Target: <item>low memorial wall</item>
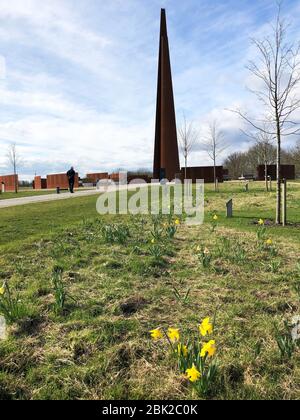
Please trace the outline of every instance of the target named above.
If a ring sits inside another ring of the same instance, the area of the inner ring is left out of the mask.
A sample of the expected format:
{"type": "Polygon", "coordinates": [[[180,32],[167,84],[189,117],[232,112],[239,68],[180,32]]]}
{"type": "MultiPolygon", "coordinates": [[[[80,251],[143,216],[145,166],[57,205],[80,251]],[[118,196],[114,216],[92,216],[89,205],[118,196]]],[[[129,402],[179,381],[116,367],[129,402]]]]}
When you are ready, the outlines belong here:
{"type": "MultiPolygon", "coordinates": [[[[48,175],[47,178],[47,188],[50,189],[55,189],[59,187],[61,189],[68,189],[69,187],[69,183],[68,178],[66,174],[54,174],[52,175],[48,175]]],[[[75,176],[75,181],[74,188],[79,188],[79,176],[77,172],[75,176]]]]}
{"type": "Polygon", "coordinates": [[[15,188],[16,184],[18,189],[18,175],[7,175],[5,176],[0,176],[0,187],[1,191],[4,189],[5,192],[14,192],[15,190],[15,188]],[[3,189],[3,184],[4,184],[4,188],[3,189]]]}

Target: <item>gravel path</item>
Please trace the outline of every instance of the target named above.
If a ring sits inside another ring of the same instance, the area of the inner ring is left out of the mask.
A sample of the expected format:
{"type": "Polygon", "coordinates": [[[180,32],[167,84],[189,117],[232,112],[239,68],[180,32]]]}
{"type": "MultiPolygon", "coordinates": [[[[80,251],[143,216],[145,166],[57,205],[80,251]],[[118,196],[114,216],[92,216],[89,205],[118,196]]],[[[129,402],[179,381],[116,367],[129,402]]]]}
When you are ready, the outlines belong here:
{"type": "Polygon", "coordinates": [[[4,200],[0,200],[0,209],[5,208],[37,203],[47,202],[63,200],[99,194],[99,191],[95,190],[89,190],[76,192],[74,195],[68,192],[59,194],[40,195],[9,199],[4,200]]]}
{"type": "MultiPolygon", "coordinates": [[[[79,197],[89,196],[102,194],[100,193],[103,192],[96,189],[92,190],[78,191],[73,194],[68,192],[59,194],[51,194],[47,195],[33,196],[17,198],[2,200],[0,200],[0,208],[6,208],[25,205],[30,204],[56,201],[70,199],[75,199],[79,197]]],[[[118,189],[124,189],[128,188],[129,190],[133,188],[141,187],[141,186],[145,187],[145,184],[141,185],[128,186],[127,185],[118,187],[118,189]]],[[[114,189],[108,186],[108,192],[114,189]]]]}

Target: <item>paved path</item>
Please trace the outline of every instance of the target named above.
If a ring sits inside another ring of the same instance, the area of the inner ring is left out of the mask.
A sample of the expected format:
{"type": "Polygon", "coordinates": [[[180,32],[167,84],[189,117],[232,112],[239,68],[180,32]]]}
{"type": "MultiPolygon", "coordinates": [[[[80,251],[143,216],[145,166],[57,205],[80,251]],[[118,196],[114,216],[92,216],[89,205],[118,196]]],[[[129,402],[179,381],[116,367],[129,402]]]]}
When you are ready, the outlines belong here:
{"type": "MultiPolygon", "coordinates": [[[[80,197],[90,196],[94,195],[98,195],[102,193],[103,189],[99,190],[95,189],[91,190],[78,191],[73,194],[69,193],[53,194],[36,196],[32,196],[17,198],[12,199],[0,200],[0,208],[6,208],[25,205],[30,204],[56,201],[70,199],[74,199],[80,197]]],[[[139,185],[124,186],[116,187],[119,189],[129,189],[145,186],[145,184],[140,185],[139,185]]],[[[113,187],[108,187],[107,191],[109,192],[113,191],[113,187]]]]}
{"type": "Polygon", "coordinates": [[[70,199],[87,196],[99,194],[99,191],[95,190],[89,190],[76,192],[75,194],[67,193],[69,192],[58,194],[49,194],[32,196],[17,198],[10,199],[0,200],[0,209],[5,208],[37,203],[48,202],[62,200],[70,199]]]}

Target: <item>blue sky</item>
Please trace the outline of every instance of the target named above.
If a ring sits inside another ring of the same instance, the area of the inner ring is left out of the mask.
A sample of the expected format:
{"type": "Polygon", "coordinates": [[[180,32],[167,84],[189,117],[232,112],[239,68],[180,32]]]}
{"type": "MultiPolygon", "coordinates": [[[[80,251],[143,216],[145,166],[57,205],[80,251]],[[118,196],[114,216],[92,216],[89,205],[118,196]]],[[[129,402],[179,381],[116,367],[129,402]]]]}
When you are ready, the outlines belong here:
{"type": "MultiPolygon", "coordinates": [[[[23,178],[66,170],[72,163],[82,175],[89,171],[113,170],[121,167],[131,169],[152,166],[154,140],[156,87],[160,8],[165,6],[167,14],[177,118],[179,126],[183,113],[201,130],[211,118],[217,118],[225,132],[230,147],[220,159],[230,152],[247,148],[247,140],[240,134],[241,122],[225,109],[239,106],[245,109],[257,110],[256,99],[245,89],[253,83],[244,65],[255,55],[249,38],[259,36],[268,30],[275,13],[275,1],[269,0],[93,0],[0,0],[0,173],[12,172],[5,163],[5,152],[10,142],[16,142],[24,162],[19,172],[23,178]]],[[[291,38],[300,40],[300,0],[284,0],[284,11],[291,23],[291,38]]],[[[191,156],[190,165],[211,164],[204,152],[199,150],[191,156]]]]}

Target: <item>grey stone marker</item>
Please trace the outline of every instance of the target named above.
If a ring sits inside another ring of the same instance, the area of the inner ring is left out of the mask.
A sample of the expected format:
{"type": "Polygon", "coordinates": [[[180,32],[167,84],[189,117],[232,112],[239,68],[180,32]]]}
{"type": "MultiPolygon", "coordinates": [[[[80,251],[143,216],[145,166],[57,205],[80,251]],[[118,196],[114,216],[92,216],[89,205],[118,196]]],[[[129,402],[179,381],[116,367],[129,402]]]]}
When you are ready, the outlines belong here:
{"type": "Polygon", "coordinates": [[[249,190],[249,186],[248,182],[245,186],[245,192],[248,192],[249,190]]]}
{"type": "Polygon", "coordinates": [[[226,217],[228,218],[232,218],[233,216],[233,201],[232,199],[230,200],[226,203],[226,217]]]}

